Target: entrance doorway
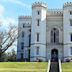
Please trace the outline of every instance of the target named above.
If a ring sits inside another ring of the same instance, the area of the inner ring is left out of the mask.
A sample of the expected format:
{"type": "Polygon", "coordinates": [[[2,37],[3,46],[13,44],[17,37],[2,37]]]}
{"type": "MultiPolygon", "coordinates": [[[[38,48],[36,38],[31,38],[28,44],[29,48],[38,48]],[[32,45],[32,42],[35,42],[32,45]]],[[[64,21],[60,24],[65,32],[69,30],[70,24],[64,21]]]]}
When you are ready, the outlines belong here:
{"type": "Polygon", "coordinates": [[[51,61],[58,61],[58,50],[56,49],[52,49],[51,54],[51,61]]]}

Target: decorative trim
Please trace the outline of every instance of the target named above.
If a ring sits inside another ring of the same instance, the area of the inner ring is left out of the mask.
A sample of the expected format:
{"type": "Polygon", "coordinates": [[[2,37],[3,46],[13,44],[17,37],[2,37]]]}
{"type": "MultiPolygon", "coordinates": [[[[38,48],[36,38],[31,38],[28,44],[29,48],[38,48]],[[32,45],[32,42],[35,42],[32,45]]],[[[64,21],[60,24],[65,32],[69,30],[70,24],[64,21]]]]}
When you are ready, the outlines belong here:
{"type": "Polygon", "coordinates": [[[41,45],[45,45],[47,44],[39,43],[31,43],[31,45],[39,44],[41,45]]]}
{"type": "Polygon", "coordinates": [[[32,17],[30,16],[19,16],[19,19],[32,19],[32,17]]]}
{"type": "Polygon", "coordinates": [[[48,57],[40,56],[30,56],[30,58],[36,58],[39,57],[46,58],[48,57]]]}
{"type": "Polygon", "coordinates": [[[24,26],[24,28],[30,28],[32,26],[24,26]]]}
{"type": "Polygon", "coordinates": [[[45,45],[72,45],[72,43],[48,43],[45,45]]]}

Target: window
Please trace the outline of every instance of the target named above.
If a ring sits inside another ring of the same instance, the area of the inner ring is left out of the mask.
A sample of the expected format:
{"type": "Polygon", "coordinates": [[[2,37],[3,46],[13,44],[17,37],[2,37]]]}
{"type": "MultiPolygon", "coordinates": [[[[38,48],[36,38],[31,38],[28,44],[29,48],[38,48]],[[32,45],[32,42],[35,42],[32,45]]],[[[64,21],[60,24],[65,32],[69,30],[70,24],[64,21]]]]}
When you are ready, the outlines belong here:
{"type": "Polygon", "coordinates": [[[39,42],[39,33],[37,33],[37,42],[39,42]]]}
{"type": "Polygon", "coordinates": [[[37,22],[37,26],[41,25],[40,24],[40,20],[38,18],[37,22]]]}
{"type": "Polygon", "coordinates": [[[21,42],[21,48],[23,51],[24,47],[24,42],[21,42]]]}
{"type": "Polygon", "coordinates": [[[31,33],[29,36],[29,48],[31,44],[31,33]]]}
{"type": "Polygon", "coordinates": [[[24,32],[22,30],[22,39],[24,36],[24,32]]]}
{"type": "Polygon", "coordinates": [[[39,47],[37,47],[36,50],[36,54],[39,55],[39,47]]]}
{"type": "Polygon", "coordinates": [[[31,29],[29,29],[29,32],[31,32],[31,29]]]}
{"type": "Polygon", "coordinates": [[[51,42],[54,43],[58,43],[59,41],[59,30],[55,28],[53,28],[51,32],[51,42]]]}
{"type": "Polygon", "coordinates": [[[72,15],[72,11],[70,11],[70,15],[72,15]]]}
{"type": "Polygon", "coordinates": [[[70,20],[70,26],[72,26],[72,20],[70,20]]]}
{"type": "Polygon", "coordinates": [[[23,29],[25,27],[25,23],[23,23],[23,29]]]}
{"type": "Polygon", "coordinates": [[[71,37],[71,43],[72,41],[72,33],[70,37],[71,37]]]}
{"type": "Polygon", "coordinates": [[[37,11],[38,16],[40,13],[40,11],[37,11]]]}
{"type": "Polygon", "coordinates": [[[71,50],[71,56],[72,54],[72,46],[71,48],[70,52],[71,50]]]}
{"type": "Polygon", "coordinates": [[[23,53],[21,53],[21,59],[23,59],[23,53]]]}

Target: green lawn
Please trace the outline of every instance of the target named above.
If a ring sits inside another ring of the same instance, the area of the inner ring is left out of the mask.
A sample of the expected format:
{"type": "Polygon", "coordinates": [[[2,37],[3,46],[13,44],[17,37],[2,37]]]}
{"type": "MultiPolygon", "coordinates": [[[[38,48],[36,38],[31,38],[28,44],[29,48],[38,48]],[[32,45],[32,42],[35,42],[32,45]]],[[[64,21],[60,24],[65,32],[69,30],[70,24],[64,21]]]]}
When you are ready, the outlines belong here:
{"type": "Polygon", "coordinates": [[[0,72],[46,72],[47,70],[48,63],[46,62],[0,62],[0,72]]]}
{"type": "Polygon", "coordinates": [[[64,62],[66,63],[62,63],[62,72],[72,72],[72,62],[64,62]]]}

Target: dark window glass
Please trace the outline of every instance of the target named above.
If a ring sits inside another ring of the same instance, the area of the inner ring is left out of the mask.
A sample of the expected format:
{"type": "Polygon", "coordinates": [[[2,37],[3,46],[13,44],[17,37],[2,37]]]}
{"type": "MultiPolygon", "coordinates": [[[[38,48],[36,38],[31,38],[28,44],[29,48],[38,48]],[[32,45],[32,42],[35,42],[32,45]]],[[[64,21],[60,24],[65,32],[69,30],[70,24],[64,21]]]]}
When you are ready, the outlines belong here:
{"type": "Polygon", "coordinates": [[[40,14],[40,11],[37,11],[38,15],[40,14]]]}
{"type": "Polygon", "coordinates": [[[23,27],[24,29],[25,25],[23,22],[23,27]]]}
{"type": "Polygon", "coordinates": [[[72,11],[70,11],[70,15],[72,15],[72,11]]]}
{"type": "Polygon", "coordinates": [[[39,33],[37,33],[37,42],[39,42],[39,33]]]}
{"type": "Polygon", "coordinates": [[[21,53],[21,59],[23,59],[23,53],[21,53]]]}
{"type": "Polygon", "coordinates": [[[22,30],[22,37],[24,37],[24,32],[22,30]]]}
{"type": "Polygon", "coordinates": [[[31,29],[29,29],[29,32],[31,32],[31,29]]]}
{"type": "Polygon", "coordinates": [[[71,48],[70,52],[71,50],[71,56],[72,54],[72,46],[71,48]]]}
{"type": "Polygon", "coordinates": [[[21,42],[21,48],[23,51],[24,47],[24,42],[21,42]]]}
{"type": "Polygon", "coordinates": [[[56,33],[54,31],[54,44],[56,41],[56,33]]]}
{"type": "Polygon", "coordinates": [[[70,20],[70,26],[72,26],[72,20],[70,20]]]}
{"type": "Polygon", "coordinates": [[[37,22],[37,26],[41,25],[40,24],[40,20],[38,18],[37,22]]]}
{"type": "Polygon", "coordinates": [[[51,32],[51,42],[54,43],[58,43],[59,41],[59,30],[55,28],[53,28],[51,32]]]}
{"type": "Polygon", "coordinates": [[[39,55],[39,47],[37,47],[36,54],[39,55]]]}
{"type": "Polygon", "coordinates": [[[72,33],[71,35],[71,42],[72,40],[72,33]]]}
{"type": "Polygon", "coordinates": [[[31,33],[29,36],[29,48],[31,44],[31,33]]]}

